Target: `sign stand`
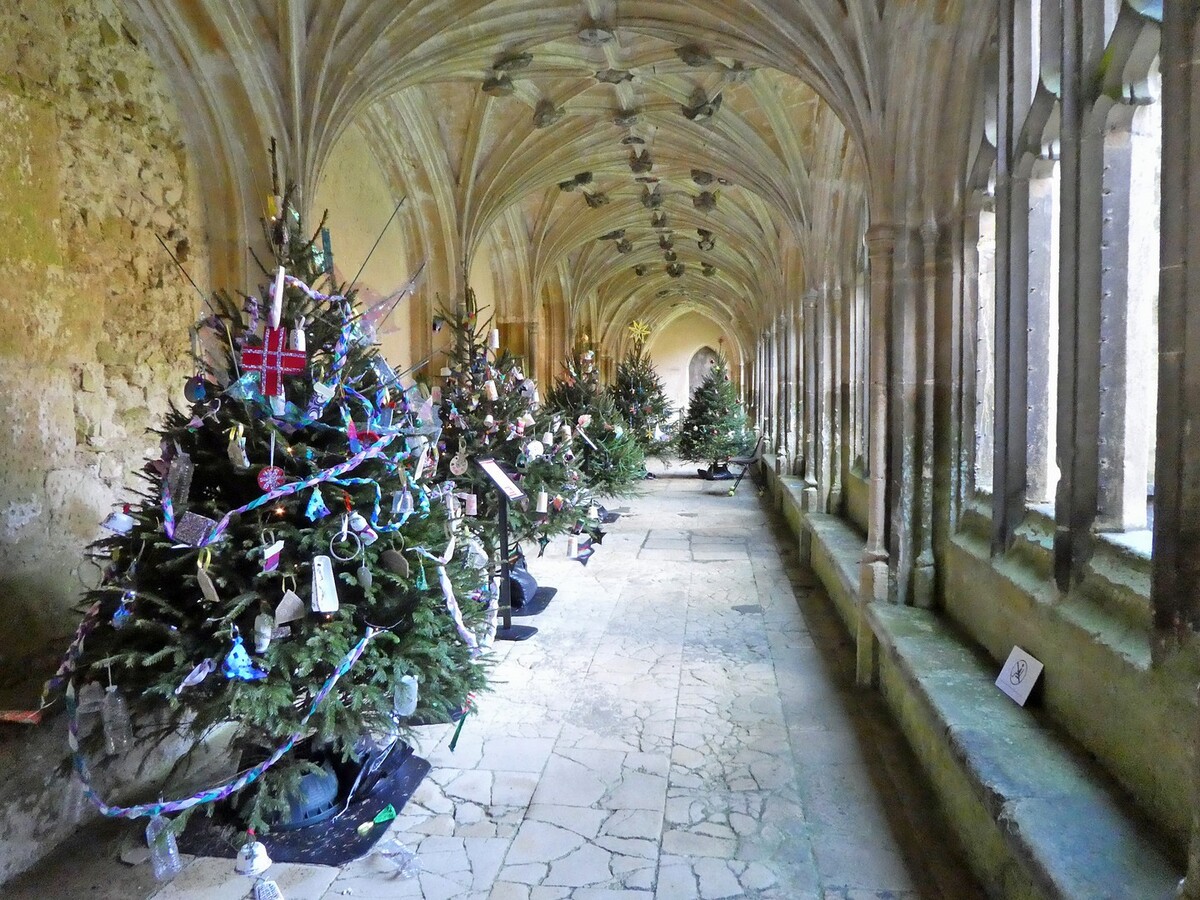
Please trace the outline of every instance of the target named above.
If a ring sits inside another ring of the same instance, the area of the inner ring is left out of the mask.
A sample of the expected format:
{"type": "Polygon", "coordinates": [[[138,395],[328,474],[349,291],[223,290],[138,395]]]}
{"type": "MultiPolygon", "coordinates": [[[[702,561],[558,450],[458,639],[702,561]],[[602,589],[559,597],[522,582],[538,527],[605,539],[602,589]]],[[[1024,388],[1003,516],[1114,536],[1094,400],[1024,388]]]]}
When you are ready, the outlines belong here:
{"type": "Polygon", "coordinates": [[[511,573],[509,543],[508,505],[510,499],[516,500],[525,497],[524,493],[498,465],[493,459],[481,459],[476,461],[497,488],[499,503],[499,549],[501,560],[500,585],[500,611],[502,615],[502,625],[496,628],[495,640],[523,641],[537,633],[538,629],[532,626],[514,625],[512,621],[511,592],[511,573]]]}

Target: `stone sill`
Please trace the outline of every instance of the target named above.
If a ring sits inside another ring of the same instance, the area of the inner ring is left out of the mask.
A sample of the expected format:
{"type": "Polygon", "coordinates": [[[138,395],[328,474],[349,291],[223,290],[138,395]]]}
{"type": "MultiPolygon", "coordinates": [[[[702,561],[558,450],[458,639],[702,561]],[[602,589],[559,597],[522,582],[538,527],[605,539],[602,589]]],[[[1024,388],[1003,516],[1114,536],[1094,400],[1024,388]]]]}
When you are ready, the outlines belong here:
{"type": "MultiPolygon", "coordinates": [[[[1144,633],[1137,655],[1149,660],[1153,614],[1150,599],[1150,535],[1149,531],[1103,532],[1092,534],[1092,553],[1081,581],[1065,599],[1053,584],[1053,538],[1055,527],[1053,505],[1040,504],[1028,507],[1024,518],[1016,531],[1013,547],[1004,556],[991,558],[994,568],[1005,571],[1014,581],[1028,582],[1028,574],[1050,584],[1034,592],[1051,602],[1070,601],[1082,607],[1091,602],[1096,608],[1095,612],[1080,610],[1091,626],[1102,626],[1106,617],[1112,620],[1108,632],[1121,635],[1115,643],[1126,645],[1130,626],[1144,633]],[[1029,573],[1020,573],[1013,565],[1030,569],[1029,573]]],[[[977,489],[964,514],[959,534],[952,539],[956,542],[965,535],[975,539],[973,552],[990,555],[991,525],[991,494],[977,489]]]]}

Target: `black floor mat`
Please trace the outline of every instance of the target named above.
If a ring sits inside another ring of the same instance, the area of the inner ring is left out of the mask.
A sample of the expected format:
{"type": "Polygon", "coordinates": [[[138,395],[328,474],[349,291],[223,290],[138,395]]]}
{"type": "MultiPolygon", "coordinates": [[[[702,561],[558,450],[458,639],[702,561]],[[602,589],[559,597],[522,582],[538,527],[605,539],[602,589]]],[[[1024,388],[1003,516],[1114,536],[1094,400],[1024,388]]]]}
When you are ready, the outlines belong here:
{"type": "Polygon", "coordinates": [[[521,608],[512,610],[513,618],[534,616],[544,611],[557,592],[557,588],[540,586],[531,601],[526,602],[521,608]]]}
{"type": "MultiPolygon", "coordinates": [[[[407,748],[397,761],[390,759],[384,764],[394,768],[376,783],[369,792],[355,799],[346,810],[330,820],[292,831],[275,831],[259,836],[273,862],[341,866],[366,855],[387,830],[390,821],[376,824],[362,836],[358,831],[359,826],[372,820],[390,804],[399,813],[431,769],[430,764],[407,748]]],[[[193,855],[234,859],[246,835],[234,824],[230,815],[223,818],[219,812],[210,817],[196,816],[178,839],[179,851],[193,855]]]]}

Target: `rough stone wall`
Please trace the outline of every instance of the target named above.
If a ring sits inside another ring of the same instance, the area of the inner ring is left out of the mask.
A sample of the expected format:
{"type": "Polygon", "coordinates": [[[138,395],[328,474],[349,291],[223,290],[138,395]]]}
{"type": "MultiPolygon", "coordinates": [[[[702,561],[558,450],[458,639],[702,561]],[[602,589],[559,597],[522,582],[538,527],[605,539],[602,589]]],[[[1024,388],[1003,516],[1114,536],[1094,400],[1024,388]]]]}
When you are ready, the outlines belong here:
{"type": "Polygon", "coordinates": [[[98,523],[135,483],[133,476],[158,443],[147,431],[178,395],[189,364],[187,330],[201,302],[155,238],[160,234],[202,286],[207,282],[203,226],[168,85],[128,27],[118,0],[0,0],[0,396],[5,414],[0,431],[0,616],[0,700],[27,702],[73,625],[81,581],[95,576],[79,565],[85,545],[99,534],[98,523]]]}

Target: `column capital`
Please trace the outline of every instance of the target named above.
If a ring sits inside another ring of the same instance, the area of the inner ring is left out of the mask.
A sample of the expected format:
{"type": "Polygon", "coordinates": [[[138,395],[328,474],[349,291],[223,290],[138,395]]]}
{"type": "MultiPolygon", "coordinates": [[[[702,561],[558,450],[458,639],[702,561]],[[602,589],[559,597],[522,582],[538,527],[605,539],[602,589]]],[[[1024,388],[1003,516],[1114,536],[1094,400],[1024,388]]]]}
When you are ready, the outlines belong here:
{"type": "Polygon", "coordinates": [[[819,291],[815,289],[810,289],[802,294],[802,300],[805,306],[809,308],[814,308],[820,295],[819,291]]]}

